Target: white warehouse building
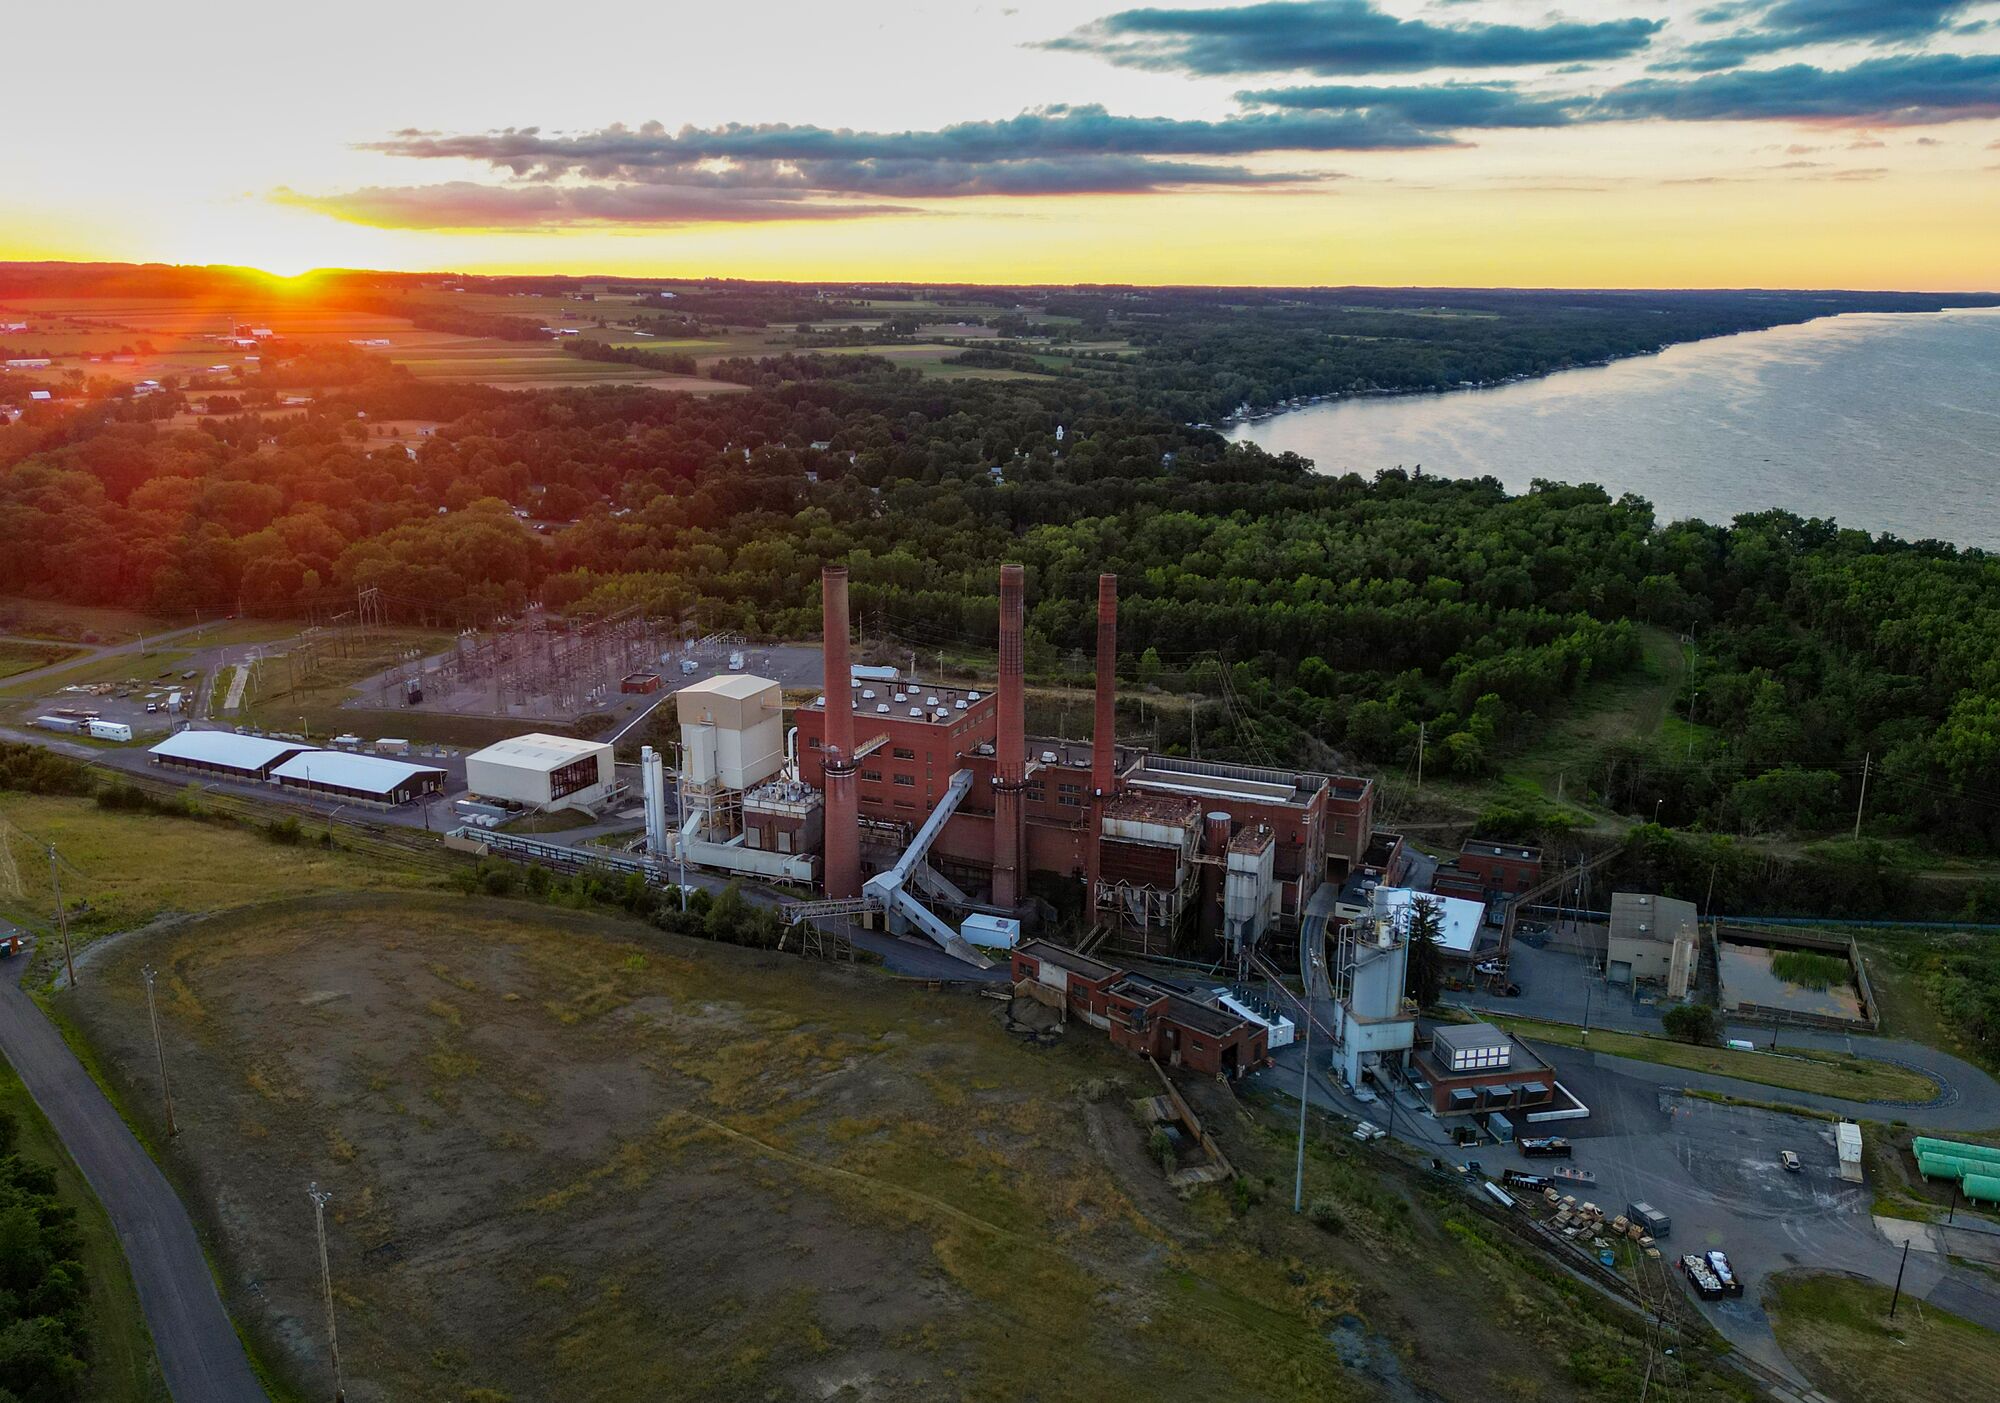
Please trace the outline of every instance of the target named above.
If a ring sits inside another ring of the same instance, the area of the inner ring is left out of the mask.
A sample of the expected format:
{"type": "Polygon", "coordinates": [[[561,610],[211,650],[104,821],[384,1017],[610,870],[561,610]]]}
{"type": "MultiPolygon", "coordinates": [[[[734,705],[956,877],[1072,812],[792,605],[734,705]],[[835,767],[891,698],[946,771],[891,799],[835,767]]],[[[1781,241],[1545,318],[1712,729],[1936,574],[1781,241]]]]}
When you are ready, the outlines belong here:
{"type": "Polygon", "coordinates": [[[590,809],[610,799],[616,785],[613,748],[609,743],[538,733],[532,733],[496,743],[467,757],[467,783],[470,794],[486,799],[508,801],[539,810],[573,807],[590,809]]]}

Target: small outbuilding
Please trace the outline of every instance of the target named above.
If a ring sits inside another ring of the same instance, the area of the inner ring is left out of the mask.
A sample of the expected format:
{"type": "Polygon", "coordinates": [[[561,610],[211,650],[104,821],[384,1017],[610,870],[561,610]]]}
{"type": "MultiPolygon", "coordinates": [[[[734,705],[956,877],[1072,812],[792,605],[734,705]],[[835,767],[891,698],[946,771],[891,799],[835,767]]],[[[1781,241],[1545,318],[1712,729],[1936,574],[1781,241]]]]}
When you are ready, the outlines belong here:
{"type": "Polygon", "coordinates": [[[1699,944],[1697,909],[1691,902],[1648,894],[1617,892],[1612,896],[1606,970],[1609,982],[1630,985],[1651,981],[1664,986],[1668,998],[1684,999],[1694,978],[1699,944]]]}

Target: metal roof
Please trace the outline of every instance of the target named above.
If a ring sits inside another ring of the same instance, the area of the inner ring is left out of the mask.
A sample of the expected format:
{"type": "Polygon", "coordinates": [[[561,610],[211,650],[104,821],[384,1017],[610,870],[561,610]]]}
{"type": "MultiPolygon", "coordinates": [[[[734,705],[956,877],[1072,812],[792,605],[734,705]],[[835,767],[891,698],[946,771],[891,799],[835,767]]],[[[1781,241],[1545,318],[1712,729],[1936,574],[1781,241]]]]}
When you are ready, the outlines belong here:
{"type": "Polygon", "coordinates": [[[1412,908],[1419,899],[1433,903],[1438,907],[1440,921],[1438,944],[1444,949],[1461,954],[1470,954],[1476,946],[1485,911],[1484,903],[1432,893],[1421,893],[1408,888],[1379,887],[1373,897],[1396,923],[1398,930],[1407,935],[1412,908]]]}
{"type": "Polygon", "coordinates": [[[286,756],[312,749],[302,743],[216,730],[182,730],[151,747],[148,753],[162,758],[238,768],[248,771],[258,770],[286,756]]]}
{"type": "Polygon", "coordinates": [[[375,793],[389,793],[413,777],[430,774],[441,775],[445,772],[434,766],[425,766],[371,756],[332,751],[307,751],[292,758],[271,772],[277,778],[375,793]]]}
{"type": "Polygon", "coordinates": [[[492,744],[468,757],[468,763],[480,762],[526,768],[553,769],[610,749],[608,743],[540,733],[530,733],[492,744]]]}
{"type": "Polygon", "coordinates": [[[1683,936],[1694,939],[1698,930],[1697,907],[1691,902],[1649,894],[1614,892],[1611,903],[1609,933],[1612,939],[1656,941],[1671,944],[1683,936]]]}
{"type": "Polygon", "coordinates": [[[779,684],[771,679],[747,673],[718,674],[720,675],[689,684],[679,689],[680,696],[714,695],[741,701],[753,700],[779,684]]]}

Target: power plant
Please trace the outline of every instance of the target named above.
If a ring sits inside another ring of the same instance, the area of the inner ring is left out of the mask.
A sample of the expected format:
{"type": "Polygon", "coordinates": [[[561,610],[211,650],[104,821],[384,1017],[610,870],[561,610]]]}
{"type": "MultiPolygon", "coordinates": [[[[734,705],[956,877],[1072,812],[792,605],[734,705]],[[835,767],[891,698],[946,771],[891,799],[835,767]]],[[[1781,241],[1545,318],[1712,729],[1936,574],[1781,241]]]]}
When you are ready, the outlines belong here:
{"type": "Polygon", "coordinates": [[[1099,577],[1093,733],[1088,743],[1026,736],[1023,670],[1025,570],[1008,563],[999,572],[998,687],[991,689],[924,681],[894,670],[851,666],[848,573],[838,566],[823,571],[824,690],[783,724],[777,683],[742,674],[689,686],[675,695],[683,748],[678,829],[667,833],[648,764],[648,850],[655,858],[818,886],[825,900],[795,907],[797,915],[880,919],[898,933],[917,929],[961,959],[985,966],[997,931],[1034,930],[1052,912],[1080,910],[1095,947],[1139,957],[1190,951],[1239,964],[1274,925],[1296,921],[1322,882],[1339,882],[1361,862],[1371,835],[1375,792],[1369,779],[1169,757],[1115,739],[1118,579],[1099,577]]]}

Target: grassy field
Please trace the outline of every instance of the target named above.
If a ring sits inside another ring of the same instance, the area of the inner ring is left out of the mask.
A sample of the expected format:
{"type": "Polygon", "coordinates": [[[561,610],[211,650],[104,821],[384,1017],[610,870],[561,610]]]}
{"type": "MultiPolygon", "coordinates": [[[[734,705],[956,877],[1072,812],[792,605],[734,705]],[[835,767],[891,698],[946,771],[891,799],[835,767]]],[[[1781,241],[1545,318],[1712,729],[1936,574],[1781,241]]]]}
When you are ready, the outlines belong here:
{"type": "Polygon", "coordinates": [[[143,632],[173,627],[169,623],[132,611],[5,596],[0,596],[0,634],[58,642],[87,643],[121,643],[137,637],[143,632]]]}
{"type": "Polygon", "coordinates": [[[1638,1386],[1644,1349],[1587,1291],[1527,1261],[1448,1205],[1380,1175],[1340,1137],[1314,1138],[1307,1179],[1326,1226],[1293,1216],[1272,1186],[1291,1169],[1290,1123],[1197,1082],[1189,1088],[1249,1179],[1184,1200],[1169,1189],[1129,1103],[1159,1090],[1153,1072],[1080,1027],[1051,1049],[1009,1034],[993,1002],[927,991],[863,971],[678,939],[582,913],[455,897],[342,896],[253,908],[108,946],[93,978],[57,1001],[140,1121],[156,1113],[137,966],[163,970],[161,1009],[185,1132],[165,1160],[213,1240],[227,1298],[266,1359],[308,1396],[325,1384],[314,1280],[297,1267],[303,1182],[331,1189],[329,1234],[349,1395],[413,1400],[891,1398],[1095,1400],[1123,1396],[1360,1402],[1386,1371],[1452,1400],[1626,1400],[1638,1386]],[[1336,1332],[1380,1344],[1367,1366],[1347,1361],[1336,1332]]]}
{"type": "Polygon", "coordinates": [[[0,639],[0,679],[50,666],[76,655],[76,650],[56,645],[22,643],[0,639]]]}
{"type": "Polygon", "coordinates": [[[1773,1277],[1764,1300],[1780,1343],[1787,1355],[1819,1389],[1843,1403],[1928,1403],[1938,1399],[1990,1395],[2000,1375],[2000,1335],[1905,1295],[1894,1321],[1888,1319],[1891,1288],[1842,1276],[1789,1272],[1773,1277]]]}
{"type": "Polygon", "coordinates": [[[1581,1028],[1497,1016],[1492,1020],[1522,1038],[1564,1046],[1586,1046],[1593,1051],[1695,1071],[1708,1072],[1784,1089],[1860,1101],[1923,1102],[1938,1094],[1936,1083],[1912,1070],[1863,1058],[1816,1050],[1789,1049],[1777,1054],[1693,1045],[1663,1038],[1592,1029],[1586,1038],[1581,1028]]]}
{"type": "MultiPolygon", "coordinates": [[[[53,843],[67,863],[60,878],[74,941],[80,946],[107,932],[132,928],[169,913],[205,913],[267,898],[273,892],[297,893],[415,888],[427,880],[377,861],[310,843],[283,847],[248,829],[179,818],[105,811],[90,800],[0,792],[0,913],[52,926],[55,905],[46,846],[53,843]]],[[[54,942],[44,942],[37,960],[48,966],[56,957],[54,942]]]]}
{"type": "Polygon", "coordinates": [[[13,1069],[0,1060],[0,1106],[16,1124],[15,1153],[26,1161],[55,1168],[58,1199],[75,1214],[82,1240],[81,1261],[89,1281],[92,1324],[90,1370],[77,1396],[87,1403],[167,1403],[169,1396],[153,1353],[153,1346],[123,1254],[106,1213],[13,1069]]]}

